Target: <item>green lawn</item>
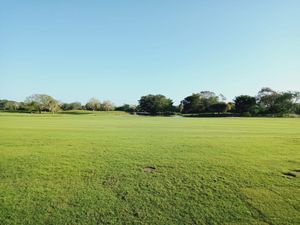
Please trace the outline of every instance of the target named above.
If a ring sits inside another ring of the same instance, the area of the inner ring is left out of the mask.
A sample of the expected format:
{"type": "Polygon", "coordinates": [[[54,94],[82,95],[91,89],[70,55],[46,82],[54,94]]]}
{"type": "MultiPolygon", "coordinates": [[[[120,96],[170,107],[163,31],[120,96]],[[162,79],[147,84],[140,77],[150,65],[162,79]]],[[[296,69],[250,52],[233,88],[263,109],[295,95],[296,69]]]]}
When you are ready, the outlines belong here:
{"type": "Polygon", "coordinates": [[[0,113],[0,224],[56,224],[226,224],[300,224],[300,177],[284,176],[284,172],[300,169],[300,119],[258,118],[183,118],[145,117],[133,116],[121,113],[101,113],[78,115],[74,114],[40,115],[0,113]],[[154,166],[157,170],[152,173],[144,172],[146,166],[154,166]]]}

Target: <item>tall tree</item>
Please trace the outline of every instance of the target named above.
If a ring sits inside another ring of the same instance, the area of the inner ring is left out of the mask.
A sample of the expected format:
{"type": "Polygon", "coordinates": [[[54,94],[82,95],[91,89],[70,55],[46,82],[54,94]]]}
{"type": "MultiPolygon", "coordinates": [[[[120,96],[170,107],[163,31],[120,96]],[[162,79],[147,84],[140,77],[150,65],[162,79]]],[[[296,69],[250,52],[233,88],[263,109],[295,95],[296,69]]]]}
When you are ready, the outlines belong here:
{"type": "Polygon", "coordinates": [[[183,100],[182,99],[180,107],[183,114],[184,113],[198,113],[204,110],[204,107],[202,103],[201,102],[200,94],[198,92],[197,94],[193,93],[192,95],[188,96],[183,100]]]}
{"type": "Polygon", "coordinates": [[[255,97],[250,96],[246,95],[240,95],[242,96],[237,96],[234,101],[235,105],[236,112],[241,113],[247,113],[245,112],[251,113],[254,109],[256,105],[256,101],[255,97]]]}
{"type": "Polygon", "coordinates": [[[282,114],[291,113],[295,111],[296,107],[296,103],[297,93],[291,92],[281,92],[283,93],[279,93],[272,104],[272,105],[269,106],[268,111],[270,113],[278,114],[282,114]]]}
{"type": "Polygon", "coordinates": [[[113,111],[115,108],[114,104],[111,102],[107,100],[105,101],[103,101],[100,106],[100,110],[105,111],[113,111]]]}
{"type": "MultiPolygon", "coordinates": [[[[202,91],[198,94],[200,94],[200,98],[205,110],[208,111],[210,106],[219,102],[219,96],[217,96],[214,92],[208,91],[202,91]]],[[[224,98],[223,94],[222,96],[221,94],[222,98],[224,98]]]]}
{"type": "Polygon", "coordinates": [[[20,104],[18,102],[14,101],[7,101],[4,105],[4,109],[7,110],[14,111],[18,110],[20,104]]]}
{"type": "Polygon", "coordinates": [[[160,113],[164,113],[173,111],[173,102],[172,100],[167,98],[163,95],[148,95],[146,96],[142,96],[140,100],[139,101],[139,109],[140,111],[149,113],[153,115],[160,113]]]}
{"type": "Polygon", "coordinates": [[[37,111],[40,113],[43,111],[56,112],[58,109],[58,101],[56,100],[52,97],[48,95],[44,94],[35,94],[26,98],[25,102],[29,109],[33,111],[37,111]]]}
{"type": "Polygon", "coordinates": [[[219,102],[219,98],[221,98],[224,102],[225,98],[221,93],[218,97],[214,92],[208,91],[202,91],[198,93],[193,93],[192,95],[188,96],[182,101],[181,102],[180,108],[181,108],[183,113],[192,113],[209,112],[210,110],[210,106],[215,104],[219,102]]]}
{"type": "Polygon", "coordinates": [[[262,88],[258,93],[257,98],[258,104],[260,108],[261,113],[279,114],[283,114],[290,113],[295,111],[296,103],[300,100],[300,96],[299,92],[279,92],[275,91],[270,88],[262,88]]]}
{"type": "Polygon", "coordinates": [[[0,110],[4,110],[5,108],[5,106],[8,101],[9,100],[3,99],[1,99],[0,102],[0,110]]]}
{"type": "Polygon", "coordinates": [[[53,113],[53,114],[59,111],[60,108],[59,103],[57,100],[53,99],[52,98],[49,102],[49,111],[53,113]]]}
{"type": "Polygon", "coordinates": [[[97,98],[92,98],[87,102],[86,107],[86,109],[89,110],[95,111],[100,110],[101,103],[100,102],[97,98]]]}
{"type": "Polygon", "coordinates": [[[256,98],[260,109],[261,113],[269,113],[271,108],[272,108],[276,100],[279,96],[280,94],[272,89],[268,87],[263,87],[258,93],[256,98]]]}

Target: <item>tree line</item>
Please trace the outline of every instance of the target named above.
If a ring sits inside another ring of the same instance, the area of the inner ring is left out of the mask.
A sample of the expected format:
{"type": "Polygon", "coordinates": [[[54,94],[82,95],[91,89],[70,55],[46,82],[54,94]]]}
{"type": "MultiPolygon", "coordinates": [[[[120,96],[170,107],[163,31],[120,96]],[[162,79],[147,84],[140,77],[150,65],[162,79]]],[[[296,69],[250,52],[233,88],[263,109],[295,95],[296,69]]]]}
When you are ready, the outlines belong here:
{"type": "Polygon", "coordinates": [[[92,98],[85,104],[81,104],[80,102],[62,103],[50,96],[45,94],[35,94],[26,98],[24,102],[20,102],[8,100],[0,100],[0,110],[9,111],[18,111],[36,113],[48,112],[55,113],[60,111],[77,110],[102,111],[122,111],[144,115],[172,115],[178,113],[185,115],[204,116],[262,116],[275,115],[282,116],[288,114],[300,114],[300,92],[292,91],[279,92],[267,87],[260,89],[256,96],[242,95],[238,96],[231,102],[226,102],[226,98],[221,94],[217,95],[216,93],[209,91],[201,91],[198,93],[194,93],[184,98],[179,105],[175,105],[172,99],[160,94],[155,95],[149,94],[140,98],[137,105],[125,104],[117,107],[111,101],[101,101],[96,98],[92,98]]]}

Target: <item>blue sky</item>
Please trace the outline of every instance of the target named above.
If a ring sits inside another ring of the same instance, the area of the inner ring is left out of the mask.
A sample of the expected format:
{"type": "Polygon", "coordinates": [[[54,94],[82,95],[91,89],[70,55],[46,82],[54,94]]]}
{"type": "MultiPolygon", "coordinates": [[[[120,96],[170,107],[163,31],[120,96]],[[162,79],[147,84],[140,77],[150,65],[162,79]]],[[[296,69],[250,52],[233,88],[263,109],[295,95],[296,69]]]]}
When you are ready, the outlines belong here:
{"type": "Polygon", "coordinates": [[[38,1],[19,1],[9,0],[0,2],[0,75],[1,81],[0,98],[22,100],[34,93],[47,93],[62,101],[78,101],[85,102],[93,96],[102,100],[109,99],[117,104],[128,103],[136,103],[140,96],[150,93],[163,94],[171,98],[177,103],[191,93],[206,90],[222,93],[230,100],[240,93],[254,95],[261,87],[269,86],[277,90],[300,90],[300,0],[259,0],[255,1],[215,0],[199,1],[154,0],[148,1],[133,0],[91,1],[60,0],[38,1]]]}

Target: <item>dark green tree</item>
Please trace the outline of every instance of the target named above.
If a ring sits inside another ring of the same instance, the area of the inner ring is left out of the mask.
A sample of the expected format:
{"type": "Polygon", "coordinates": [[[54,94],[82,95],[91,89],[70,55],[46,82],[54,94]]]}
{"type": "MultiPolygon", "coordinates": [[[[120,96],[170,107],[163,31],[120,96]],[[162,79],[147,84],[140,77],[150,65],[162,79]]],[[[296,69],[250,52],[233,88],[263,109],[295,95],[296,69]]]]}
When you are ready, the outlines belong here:
{"type": "Polygon", "coordinates": [[[234,101],[235,105],[235,108],[236,112],[241,113],[252,113],[255,108],[256,104],[256,100],[255,97],[250,96],[246,95],[239,95],[241,96],[237,96],[234,101]]]}
{"type": "Polygon", "coordinates": [[[300,115],[300,103],[296,103],[295,106],[295,113],[300,115]]]}
{"type": "Polygon", "coordinates": [[[209,110],[212,112],[221,113],[223,113],[227,111],[228,105],[224,102],[218,102],[220,103],[216,103],[209,106],[209,110]]]}
{"type": "Polygon", "coordinates": [[[123,105],[115,108],[117,109],[114,110],[118,111],[122,111],[130,113],[132,113],[136,112],[136,106],[134,105],[125,104],[123,105]]]}
{"type": "Polygon", "coordinates": [[[263,87],[258,93],[256,97],[260,113],[272,113],[276,99],[280,96],[280,94],[272,89],[268,87],[263,87]]]}
{"type": "Polygon", "coordinates": [[[295,112],[296,103],[299,101],[300,96],[299,92],[277,92],[273,90],[270,88],[263,88],[258,92],[257,99],[260,113],[265,114],[285,114],[295,112]]]}
{"type": "Polygon", "coordinates": [[[152,115],[154,115],[162,113],[162,114],[173,111],[173,102],[172,100],[167,98],[163,95],[153,95],[149,94],[151,95],[142,96],[139,101],[139,105],[138,107],[141,112],[146,112],[152,115]]]}
{"type": "Polygon", "coordinates": [[[60,106],[62,110],[78,110],[82,109],[82,104],[79,102],[74,102],[70,103],[64,103],[60,105],[62,106],[60,106]]]}
{"type": "Polygon", "coordinates": [[[182,113],[187,113],[185,114],[192,113],[199,113],[204,110],[204,105],[202,104],[200,94],[195,94],[195,93],[190,96],[186,97],[182,102],[181,100],[181,105],[182,113]]]}
{"type": "Polygon", "coordinates": [[[285,114],[295,112],[296,105],[295,100],[296,102],[295,98],[297,97],[297,93],[289,92],[281,92],[283,93],[279,93],[272,104],[272,105],[269,106],[268,111],[269,113],[276,114],[285,114]]]}
{"type": "Polygon", "coordinates": [[[221,98],[221,100],[225,100],[224,96],[221,93],[218,97],[214,92],[208,91],[201,91],[203,92],[195,93],[187,97],[182,101],[181,102],[182,113],[194,113],[209,112],[210,110],[210,106],[215,104],[219,102],[219,98],[221,98]]]}
{"type": "Polygon", "coordinates": [[[5,106],[8,101],[9,100],[3,99],[1,99],[0,102],[0,110],[5,110],[5,106]]]}

